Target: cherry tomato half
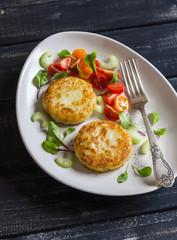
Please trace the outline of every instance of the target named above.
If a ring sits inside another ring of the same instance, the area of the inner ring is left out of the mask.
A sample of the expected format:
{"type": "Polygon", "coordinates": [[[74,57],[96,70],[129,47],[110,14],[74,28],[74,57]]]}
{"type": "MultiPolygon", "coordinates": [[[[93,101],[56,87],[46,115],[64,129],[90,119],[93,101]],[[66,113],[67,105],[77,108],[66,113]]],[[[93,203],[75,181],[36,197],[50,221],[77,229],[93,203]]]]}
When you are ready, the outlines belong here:
{"type": "Polygon", "coordinates": [[[98,71],[97,72],[97,73],[98,81],[97,79],[95,73],[92,73],[90,77],[89,76],[89,81],[92,85],[94,88],[100,89],[98,82],[99,79],[99,81],[103,89],[107,87],[107,84],[102,85],[102,84],[107,82],[109,81],[108,77],[104,74],[98,71]]]}
{"type": "Polygon", "coordinates": [[[98,60],[95,60],[95,62],[96,68],[100,68],[100,64],[98,60]]]}
{"type": "Polygon", "coordinates": [[[124,92],[125,86],[123,84],[119,83],[111,83],[107,85],[110,92],[111,91],[113,93],[115,93],[120,94],[124,92]]]}
{"type": "Polygon", "coordinates": [[[111,92],[107,91],[109,92],[104,93],[103,97],[105,101],[108,105],[113,105],[114,104],[114,100],[117,95],[118,94],[115,94],[111,92]]]}
{"type": "Polygon", "coordinates": [[[65,70],[63,71],[68,70],[69,67],[72,63],[72,58],[70,57],[67,57],[63,58],[59,58],[55,60],[54,65],[54,66],[60,70],[65,70]]]}
{"type": "Polygon", "coordinates": [[[119,120],[119,113],[110,106],[108,105],[106,105],[104,109],[105,116],[110,120],[112,121],[116,121],[119,120]]]}
{"type": "Polygon", "coordinates": [[[56,73],[61,71],[59,70],[52,64],[50,64],[48,68],[48,72],[51,77],[56,73]]]}
{"type": "Polygon", "coordinates": [[[114,108],[118,113],[122,111],[123,110],[124,112],[128,110],[128,101],[127,97],[122,95],[119,95],[115,97],[114,102],[114,108]]]}

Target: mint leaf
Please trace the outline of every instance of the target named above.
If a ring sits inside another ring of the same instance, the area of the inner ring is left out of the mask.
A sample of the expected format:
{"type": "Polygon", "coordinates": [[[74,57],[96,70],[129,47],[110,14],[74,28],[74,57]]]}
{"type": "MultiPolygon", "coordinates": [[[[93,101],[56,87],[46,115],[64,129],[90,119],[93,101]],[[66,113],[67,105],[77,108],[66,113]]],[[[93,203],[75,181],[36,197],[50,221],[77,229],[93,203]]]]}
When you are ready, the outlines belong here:
{"type": "Polygon", "coordinates": [[[156,135],[161,136],[165,134],[166,130],[166,128],[163,128],[159,129],[153,130],[156,135]]]}
{"type": "Polygon", "coordinates": [[[157,113],[153,111],[152,111],[151,115],[150,113],[148,117],[151,125],[152,126],[160,120],[160,115],[157,113]]]}

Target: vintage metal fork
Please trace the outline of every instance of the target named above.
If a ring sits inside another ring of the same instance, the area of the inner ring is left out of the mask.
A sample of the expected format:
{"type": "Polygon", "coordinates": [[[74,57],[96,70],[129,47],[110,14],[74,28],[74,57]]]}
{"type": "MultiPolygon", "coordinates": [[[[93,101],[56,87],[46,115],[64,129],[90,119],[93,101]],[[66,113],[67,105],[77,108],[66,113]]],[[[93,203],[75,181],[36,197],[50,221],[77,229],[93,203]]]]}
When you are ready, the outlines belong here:
{"type": "Polygon", "coordinates": [[[126,87],[129,98],[131,103],[133,107],[139,110],[142,114],[145,125],[149,140],[152,155],[154,172],[158,185],[166,188],[171,187],[174,182],[174,174],[165,157],[160,148],[150,124],[144,107],[148,102],[148,100],[141,82],[136,63],[134,59],[130,59],[132,60],[125,61],[122,63],[120,63],[120,67],[122,72],[126,87]]]}

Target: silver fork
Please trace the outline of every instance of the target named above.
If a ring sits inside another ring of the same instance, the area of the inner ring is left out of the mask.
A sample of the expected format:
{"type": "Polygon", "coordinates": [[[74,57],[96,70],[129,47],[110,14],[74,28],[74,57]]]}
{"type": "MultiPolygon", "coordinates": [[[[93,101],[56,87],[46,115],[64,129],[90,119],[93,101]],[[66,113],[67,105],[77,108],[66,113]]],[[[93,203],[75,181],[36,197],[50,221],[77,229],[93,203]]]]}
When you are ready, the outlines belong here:
{"type": "Polygon", "coordinates": [[[142,114],[145,125],[149,140],[152,155],[154,172],[156,180],[159,186],[165,187],[167,188],[172,186],[174,182],[174,174],[164,155],[161,150],[155,136],[148,119],[147,115],[145,111],[145,106],[148,102],[148,100],[141,82],[140,78],[135,61],[136,60],[132,59],[119,64],[122,72],[126,87],[128,95],[129,95],[130,101],[133,107],[139,110],[142,114]]]}

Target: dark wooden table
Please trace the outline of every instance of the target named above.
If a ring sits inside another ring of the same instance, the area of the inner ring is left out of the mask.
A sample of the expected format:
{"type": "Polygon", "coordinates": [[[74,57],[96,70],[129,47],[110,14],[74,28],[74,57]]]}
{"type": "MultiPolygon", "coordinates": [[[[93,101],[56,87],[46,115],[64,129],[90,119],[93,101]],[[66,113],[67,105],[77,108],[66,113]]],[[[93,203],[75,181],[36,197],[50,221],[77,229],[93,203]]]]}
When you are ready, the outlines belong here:
{"type": "Polygon", "coordinates": [[[88,31],[110,37],[127,45],[142,55],[158,68],[166,77],[177,92],[177,0],[112,0],[108,1],[102,0],[46,0],[41,1],[31,0],[0,0],[0,157],[0,238],[5,239],[10,238],[14,240],[31,239],[76,239],[81,240],[90,239],[94,240],[101,239],[172,239],[177,240],[177,182],[169,189],[160,189],[151,193],[128,197],[107,197],[90,194],[73,189],[58,182],[50,177],[38,167],[29,155],[22,142],[17,126],[15,110],[15,97],[18,78],[23,65],[31,50],[44,38],[55,33],[65,31],[88,31]]]}

